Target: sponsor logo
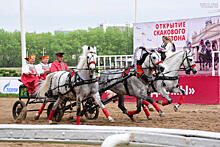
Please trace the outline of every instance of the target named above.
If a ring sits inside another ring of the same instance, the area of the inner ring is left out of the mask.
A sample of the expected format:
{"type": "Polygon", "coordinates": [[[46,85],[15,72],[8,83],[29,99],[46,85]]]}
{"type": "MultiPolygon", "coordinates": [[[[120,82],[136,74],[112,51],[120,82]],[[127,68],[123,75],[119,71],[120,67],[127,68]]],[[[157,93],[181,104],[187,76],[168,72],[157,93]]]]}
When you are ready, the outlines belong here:
{"type": "Polygon", "coordinates": [[[3,90],[4,93],[14,93],[18,92],[18,88],[12,87],[10,87],[11,82],[9,81],[8,83],[4,85],[3,90]]]}
{"type": "MultiPolygon", "coordinates": [[[[180,89],[186,90],[185,91],[186,95],[194,95],[196,91],[195,90],[194,88],[190,88],[187,84],[184,89],[182,85],[181,84],[180,89]]],[[[150,96],[153,97],[157,97],[162,94],[154,92],[153,94],[152,92],[150,96]]],[[[169,93],[168,91],[168,94],[173,95],[181,95],[178,93],[169,93]]]]}

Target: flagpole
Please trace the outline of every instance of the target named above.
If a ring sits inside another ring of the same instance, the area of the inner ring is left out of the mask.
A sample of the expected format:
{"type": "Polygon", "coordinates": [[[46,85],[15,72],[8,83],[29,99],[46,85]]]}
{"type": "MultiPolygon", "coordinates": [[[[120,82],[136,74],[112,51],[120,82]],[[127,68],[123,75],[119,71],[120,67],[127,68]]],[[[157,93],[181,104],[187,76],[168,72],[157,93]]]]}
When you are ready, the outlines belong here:
{"type": "Polygon", "coordinates": [[[23,0],[20,0],[20,20],[21,34],[21,45],[22,59],[22,67],[24,67],[26,63],[25,59],[26,57],[26,45],[25,34],[24,19],[24,11],[23,0]]]}
{"type": "Polygon", "coordinates": [[[135,23],[137,23],[137,0],[135,0],[135,23]]]}

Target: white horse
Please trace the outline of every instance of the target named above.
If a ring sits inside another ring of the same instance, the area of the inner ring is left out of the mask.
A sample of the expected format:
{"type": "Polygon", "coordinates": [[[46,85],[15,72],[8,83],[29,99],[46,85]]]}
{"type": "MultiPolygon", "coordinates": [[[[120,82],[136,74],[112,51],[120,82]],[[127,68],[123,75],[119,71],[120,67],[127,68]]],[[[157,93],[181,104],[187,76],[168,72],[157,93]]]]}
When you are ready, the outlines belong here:
{"type": "MultiPolygon", "coordinates": [[[[164,63],[165,67],[165,68],[164,72],[160,73],[158,77],[151,83],[146,85],[146,89],[147,88],[149,93],[152,92],[158,92],[163,96],[161,97],[166,98],[167,101],[163,101],[159,100],[158,103],[160,103],[164,106],[172,103],[172,99],[169,96],[168,92],[172,92],[181,94],[181,97],[178,103],[179,104],[174,105],[174,110],[177,111],[179,107],[182,103],[184,98],[185,92],[184,90],[179,88],[179,73],[181,66],[183,66],[186,73],[186,74],[190,74],[190,71],[192,71],[194,75],[195,74],[197,73],[196,65],[192,56],[192,55],[191,51],[187,50],[189,51],[180,51],[175,53],[169,57],[165,59],[164,63]]],[[[150,70],[146,69],[144,69],[145,74],[151,77],[152,75],[150,70]]]]}
{"type": "MultiPolygon", "coordinates": [[[[96,103],[98,103],[100,107],[103,111],[105,115],[111,123],[113,121],[112,117],[111,117],[103,104],[100,99],[100,96],[98,90],[98,81],[95,74],[96,64],[96,50],[95,46],[94,48],[87,46],[83,46],[83,52],[79,63],[77,67],[78,71],[66,72],[68,71],[60,71],[49,74],[46,79],[40,86],[39,90],[38,91],[38,95],[41,97],[45,97],[45,92],[47,96],[47,97],[52,98],[57,97],[57,99],[53,106],[48,119],[49,123],[53,123],[52,120],[55,111],[58,105],[61,104],[64,99],[69,98],[74,101],[76,101],[77,113],[77,125],[81,124],[80,123],[81,109],[81,104],[83,100],[89,97],[91,97],[95,99],[96,103]]],[[[49,99],[47,99],[47,101],[43,104],[41,108],[38,112],[35,117],[35,119],[39,119],[40,115],[45,107],[46,103],[49,99]]]]}
{"type": "MultiPolygon", "coordinates": [[[[147,96],[147,91],[143,82],[146,82],[140,77],[136,76],[132,76],[131,72],[134,72],[134,68],[128,68],[130,69],[124,71],[122,76],[122,74],[121,70],[105,71],[101,73],[99,82],[100,84],[100,91],[105,91],[105,90],[107,86],[107,89],[112,91],[118,95],[119,99],[118,106],[122,111],[125,115],[126,113],[133,121],[133,115],[140,113],[141,109],[141,105],[142,106],[148,119],[152,119],[149,117],[149,113],[145,106],[146,105],[152,104],[158,112],[161,117],[163,114],[162,110],[159,108],[154,100],[147,96]],[[126,95],[135,96],[137,101],[137,110],[133,111],[129,111],[125,108],[124,103],[125,94],[126,95]]],[[[163,62],[161,62],[161,60],[160,56],[157,51],[151,50],[153,51],[148,51],[143,55],[142,62],[142,68],[140,68],[138,66],[137,73],[142,72],[142,69],[150,69],[152,72],[152,69],[163,71],[164,69],[163,62]]]]}

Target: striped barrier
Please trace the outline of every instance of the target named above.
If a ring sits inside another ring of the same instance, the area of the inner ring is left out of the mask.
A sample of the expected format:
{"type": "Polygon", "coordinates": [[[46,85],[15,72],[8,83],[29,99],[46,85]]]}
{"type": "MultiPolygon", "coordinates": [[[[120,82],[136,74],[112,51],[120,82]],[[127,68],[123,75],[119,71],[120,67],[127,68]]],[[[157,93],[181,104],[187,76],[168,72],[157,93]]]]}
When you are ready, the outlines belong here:
{"type": "Polygon", "coordinates": [[[213,146],[220,146],[220,133],[208,132],[209,131],[186,130],[174,129],[156,128],[134,127],[129,127],[107,126],[92,126],[82,125],[78,126],[74,125],[27,125],[9,124],[4,125],[0,125],[0,141],[36,141],[63,142],[86,143],[91,143],[100,144],[108,137],[112,135],[119,134],[132,134],[132,139],[129,143],[129,145],[136,145],[165,146],[198,146],[202,147],[213,146]]]}

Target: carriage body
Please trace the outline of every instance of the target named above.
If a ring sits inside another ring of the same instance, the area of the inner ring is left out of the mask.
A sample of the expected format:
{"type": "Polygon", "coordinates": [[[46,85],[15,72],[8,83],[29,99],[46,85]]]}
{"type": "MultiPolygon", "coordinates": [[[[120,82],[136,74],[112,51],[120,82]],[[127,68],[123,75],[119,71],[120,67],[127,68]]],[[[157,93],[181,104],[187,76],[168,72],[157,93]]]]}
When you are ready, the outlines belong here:
{"type": "Polygon", "coordinates": [[[28,87],[23,84],[19,86],[19,99],[25,98],[29,98],[28,87]]]}
{"type": "MultiPolygon", "coordinates": [[[[29,109],[27,110],[28,105],[31,104],[44,103],[44,100],[48,98],[46,97],[33,97],[29,96],[28,89],[28,87],[23,84],[19,86],[19,100],[17,100],[14,104],[12,108],[12,115],[14,120],[25,120],[27,115],[27,112],[32,111],[40,111],[37,109],[29,109]]],[[[87,119],[94,119],[98,118],[99,113],[99,109],[98,107],[92,99],[93,98],[89,98],[82,102],[83,108],[83,115],[85,115],[87,119]]],[[[65,101],[61,104],[60,105],[55,112],[53,119],[54,120],[57,122],[61,121],[62,118],[65,111],[69,110],[73,110],[71,109],[76,106],[76,102],[71,102],[71,100],[70,99],[66,99],[66,101],[65,101]],[[68,103],[69,101],[69,105],[68,103]]],[[[49,100],[49,102],[50,102],[46,110],[47,110],[47,118],[49,117],[50,113],[50,112],[57,98],[56,96],[49,100]]]]}
{"type": "MultiPolygon", "coordinates": [[[[38,109],[27,109],[28,105],[32,104],[43,103],[43,102],[45,98],[46,97],[31,97],[28,92],[28,87],[23,84],[19,86],[19,100],[17,100],[14,104],[12,108],[12,113],[13,119],[17,121],[18,119],[21,120],[25,120],[27,115],[27,112],[32,111],[38,111],[38,109]]],[[[52,103],[56,100],[51,100],[50,103],[52,103]]]]}

